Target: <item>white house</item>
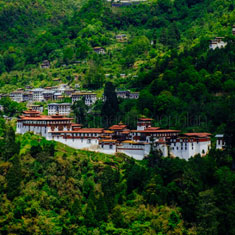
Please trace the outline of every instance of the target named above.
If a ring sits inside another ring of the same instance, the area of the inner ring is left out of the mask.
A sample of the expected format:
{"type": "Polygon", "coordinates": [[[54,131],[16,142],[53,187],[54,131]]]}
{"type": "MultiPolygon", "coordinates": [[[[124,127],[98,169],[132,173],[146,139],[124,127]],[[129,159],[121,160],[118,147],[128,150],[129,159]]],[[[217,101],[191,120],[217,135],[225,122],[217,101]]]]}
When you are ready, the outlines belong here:
{"type": "Polygon", "coordinates": [[[33,105],[33,104],[29,106],[30,109],[36,111],[37,111],[41,113],[43,112],[43,106],[41,105],[33,105]]]}
{"type": "Polygon", "coordinates": [[[97,97],[95,93],[89,92],[75,92],[77,93],[73,93],[71,96],[72,100],[72,104],[73,103],[79,100],[81,100],[84,96],[85,102],[85,104],[89,106],[95,103],[97,99],[97,97]]]}
{"type": "Polygon", "coordinates": [[[23,96],[24,92],[22,91],[15,91],[10,93],[10,97],[13,101],[18,102],[18,103],[23,102],[23,96]]]}
{"type": "Polygon", "coordinates": [[[44,100],[43,92],[46,90],[42,88],[34,88],[36,89],[32,89],[33,97],[33,101],[40,102],[44,100]]]}
{"type": "Polygon", "coordinates": [[[58,113],[59,115],[63,115],[66,116],[70,115],[71,111],[71,104],[69,103],[52,103],[48,104],[48,115],[54,115],[58,113]]]}
{"type": "Polygon", "coordinates": [[[216,140],[216,149],[221,149],[222,151],[225,147],[225,145],[224,134],[218,134],[215,136],[216,140]]]}
{"type": "Polygon", "coordinates": [[[224,37],[216,37],[215,39],[210,41],[210,43],[209,48],[213,50],[215,50],[217,48],[221,49],[222,48],[226,47],[227,43],[223,41],[224,37]]]}

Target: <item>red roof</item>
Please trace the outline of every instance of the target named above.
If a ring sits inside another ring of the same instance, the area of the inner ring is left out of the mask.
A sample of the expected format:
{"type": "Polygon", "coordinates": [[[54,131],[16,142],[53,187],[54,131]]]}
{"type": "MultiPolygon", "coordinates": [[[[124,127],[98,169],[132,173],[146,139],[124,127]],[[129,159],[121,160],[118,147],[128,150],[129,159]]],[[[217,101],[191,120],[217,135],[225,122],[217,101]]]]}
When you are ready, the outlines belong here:
{"type": "Polygon", "coordinates": [[[190,137],[207,137],[211,136],[211,133],[186,133],[182,134],[182,135],[190,137]]]}
{"type": "Polygon", "coordinates": [[[67,118],[62,116],[56,117],[58,116],[51,116],[42,115],[38,116],[20,116],[20,120],[43,120],[41,121],[46,120],[68,120],[66,121],[70,120],[73,120],[73,118],[67,118]]]}
{"type": "Polygon", "coordinates": [[[40,114],[40,112],[35,110],[26,110],[28,111],[23,111],[24,114],[40,114]]]}
{"type": "Polygon", "coordinates": [[[139,118],[138,121],[152,121],[154,119],[148,118],[139,118]]]}
{"type": "Polygon", "coordinates": [[[181,131],[179,130],[172,130],[166,129],[168,130],[153,129],[154,130],[150,129],[146,128],[148,129],[142,130],[131,130],[131,132],[147,133],[178,133],[181,131]]]}
{"type": "Polygon", "coordinates": [[[159,127],[149,127],[144,130],[159,130],[161,128],[159,127]]]}
{"type": "Polygon", "coordinates": [[[114,125],[108,128],[111,130],[122,130],[126,128],[128,126],[123,124],[117,124],[119,125],[114,125]]]}
{"type": "Polygon", "coordinates": [[[98,142],[109,142],[114,143],[112,142],[117,142],[117,140],[111,139],[103,139],[98,142]]]}

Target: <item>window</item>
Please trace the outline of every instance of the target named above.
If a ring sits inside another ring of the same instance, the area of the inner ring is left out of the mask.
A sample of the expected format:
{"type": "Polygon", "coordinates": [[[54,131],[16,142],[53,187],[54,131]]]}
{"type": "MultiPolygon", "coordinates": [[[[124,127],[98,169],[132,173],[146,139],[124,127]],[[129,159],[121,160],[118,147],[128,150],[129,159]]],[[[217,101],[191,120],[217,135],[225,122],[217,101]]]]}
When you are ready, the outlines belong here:
{"type": "Polygon", "coordinates": [[[111,143],[109,146],[110,149],[113,149],[113,145],[111,143]]]}
{"type": "Polygon", "coordinates": [[[91,143],[91,139],[88,139],[87,142],[89,145],[91,143]]]}

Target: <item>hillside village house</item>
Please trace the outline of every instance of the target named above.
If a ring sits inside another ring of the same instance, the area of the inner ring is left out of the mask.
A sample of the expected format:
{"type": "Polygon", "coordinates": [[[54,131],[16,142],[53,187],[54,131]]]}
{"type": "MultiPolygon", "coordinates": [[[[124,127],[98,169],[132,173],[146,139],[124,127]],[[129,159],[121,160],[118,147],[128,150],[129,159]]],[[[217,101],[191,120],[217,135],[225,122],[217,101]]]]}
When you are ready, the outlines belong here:
{"type": "Polygon", "coordinates": [[[59,115],[63,115],[66,116],[70,115],[71,111],[71,104],[69,103],[52,103],[48,104],[48,115],[54,115],[58,113],[59,115]]]}
{"type": "Polygon", "coordinates": [[[29,104],[29,109],[35,111],[42,113],[43,111],[43,106],[41,105],[35,105],[31,104],[30,106],[29,104]]]}
{"type": "Polygon", "coordinates": [[[44,69],[50,68],[50,62],[47,60],[45,60],[42,62],[40,67],[44,69]]]}
{"type": "Polygon", "coordinates": [[[42,102],[44,100],[43,93],[45,90],[42,88],[34,88],[36,89],[32,89],[33,97],[33,101],[40,102],[42,102]]]}
{"type": "Polygon", "coordinates": [[[135,4],[138,4],[142,2],[144,2],[147,0],[107,0],[107,2],[111,2],[112,6],[115,7],[127,6],[135,4]]]}
{"type": "Polygon", "coordinates": [[[224,139],[224,135],[222,134],[218,134],[215,136],[216,140],[216,149],[221,149],[221,150],[225,149],[225,146],[226,144],[224,139]]]}
{"type": "Polygon", "coordinates": [[[10,97],[13,101],[18,102],[18,103],[23,102],[23,91],[15,91],[10,93],[10,97]]]}
{"type": "Polygon", "coordinates": [[[63,98],[64,98],[62,93],[60,92],[55,92],[53,96],[53,99],[59,101],[63,100],[63,98]]]}
{"type": "Polygon", "coordinates": [[[209,49],[210,47],[210,49],[215,50],[217,48],[222,49],[220,48],[224,48],[227,44],[227,43],[223,41],[224,37],[216,37],[215,39],[210,41],[209,49]]]}
{"type": "Polygon", "coordinates": [[[138,99],[139,97],[139,92],[131,92],[127,90],[123,90],[125,91],[116,91],[116,94],[118,98],[127,99],[138,99]]]}
{"type": "Polygon", "coordinates": [[[137,130],[129,130],[125,124],[121,123],[112,126],[105,130],[102,128],[82,128],[81,125],[72,123],[72,119],[64,117],[58,114],[49,116],[41,115],[40,112],[30,110],[24,112],[22,116],[20,116],[17,122],[17,133],[23,134],[29,131],[39,134],[45,137],[49,140],[54,140],[60,142],[77,149],[83,149],[110,154],[115,154],[117,151],[123,153],[138,160],[142,160],[144,157],[149,155],[151,149],[160,150],[164,156],[180,157],[186,160],[197,154],[205,155],[210,149],[210,133],[190,133],[180,134],[180,130],[168,130],[151,126],[151,119],[147,118],[140,118],[137,123],[137,130]]]}
{"type": "Polygon", "coordinates": [[[126,34],[120,34],[116,35],[116,40],[119,42],[126,42],[127,41],[127,37],[126,34]]]}
{"type": "Polygon", "coordinates": [[[23,102],[31,102],[33,99],[33,93],[29,91],[27,91],[23,93],[23,102]]]}
{"type": "Polygon", "coordinates": [[[43,93],[43,99],[46,101],[50,100],[54,100],[54,97],[55,91],[51,90],[46,90],[45,88],[45,91],[43,93]]]}
{"type": "Polygon", "coordinates": [[[233,25],[232,32],[233,35],[235,35],[235,25],[233,25]]]}
{"type": "Polygon", "coordinates": [[[89,106],[95,103],[97,99],[97,97],[95,93],[89,92],[76,92],[71,95],[72,101],[73,104],[75,102],[82,99],[83,97],[85,100],[85,104],[89,106]]]}
{"type": "Polygon", "coordinates": [[[104,55],[105,53],[106,55],[105,49],[101,47],[94,47],[93,49],[95,53],[104,55]]]}

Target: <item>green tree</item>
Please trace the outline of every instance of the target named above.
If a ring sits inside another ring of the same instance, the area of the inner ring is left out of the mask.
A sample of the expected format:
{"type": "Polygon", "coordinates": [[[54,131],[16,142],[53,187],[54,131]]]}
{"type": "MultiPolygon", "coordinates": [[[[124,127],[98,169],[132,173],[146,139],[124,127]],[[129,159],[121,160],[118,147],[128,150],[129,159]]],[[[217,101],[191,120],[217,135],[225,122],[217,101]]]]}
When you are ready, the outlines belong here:
{"type": "Polygon", "coordinates": [[[18,154],[20,149],[20,143],[18,142],[16,142],[15,136],[15,132],[13,128],[11,126],[7,126],[5,132],[4,136],[4,140],[3,144],[4,148],[3,152],[1,154],[5,161],[7,161],[16,154],[18,154]]]}
{"type": "Polygon", "coordinates": [[[197,216],[197,220],[198,224],[197,229],[198,227],[198,232],[203,235],[204,234],[218,234],[218,227],[219,223],[218,220],[219,210],[216,206],[216,198],[215,198],[213,190],[205,190],[207,191],[200,192],[199,195],[196,212],[197,216]]]}
{"type": "Polygon", "coordinates": [[[84,125],[86,124],[87,120],[87,112],[88,108],[85,104],[85,103],[84,99],[76,101],[72,106],[72,109],[74,113],[76,119],[76,123],[78,123],[84,125]]]}
{"type": "Polygon", "coordinates": [[[12,160],[12,166],[9,170],[6,177],[7,181],[7,197],[11,200],[12,200],[17,196],[19,195],[20,191],[20,185],[22,178],[21,164],[20,163],[19,156],[15,155],[12,160]]]}
{"type": "Polygon", "coordinates": [[[104,104],[103,104],[101,113],[103,120],[103,122],[106,127],[113,123],[115,117],[118,115],[119,111],[119,106],[115,89],[114,85],[110,82],[108,82],[105,84],[104,93],[104,100],[105,98],[104,104]]]}

